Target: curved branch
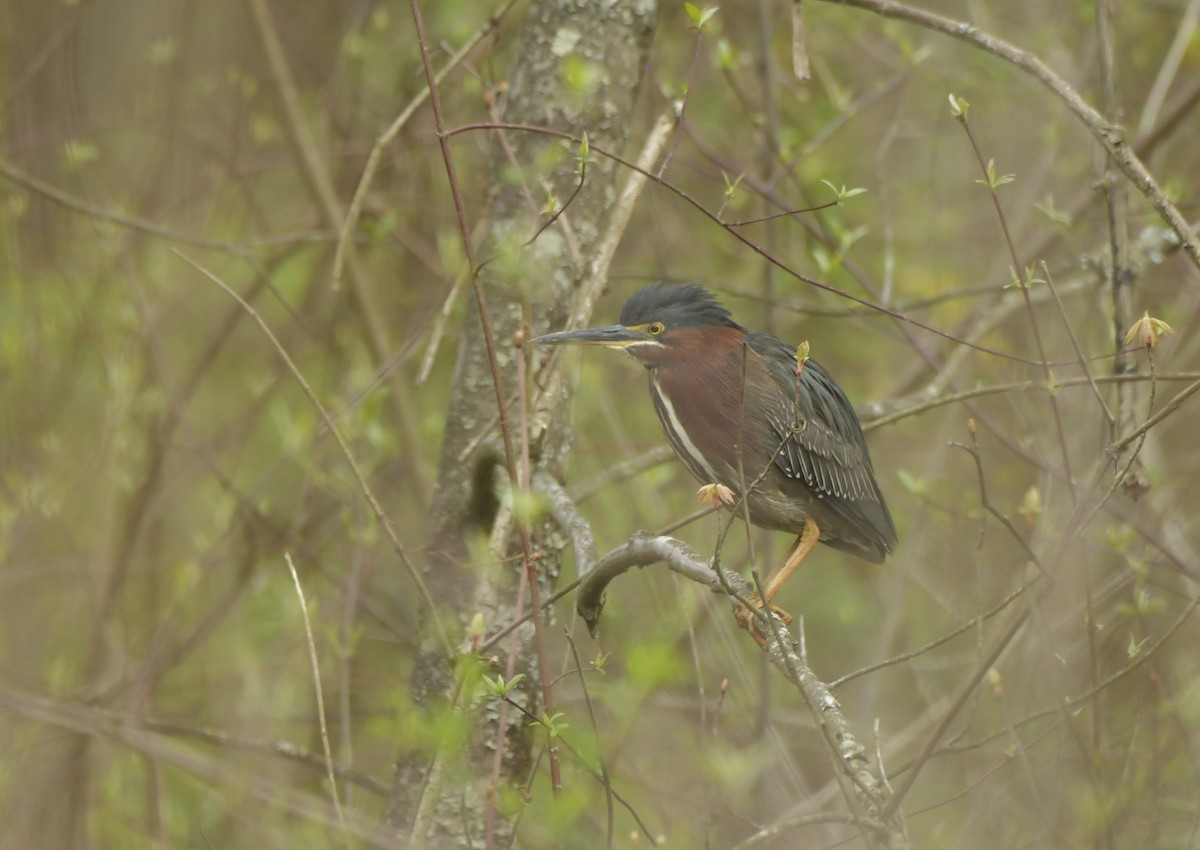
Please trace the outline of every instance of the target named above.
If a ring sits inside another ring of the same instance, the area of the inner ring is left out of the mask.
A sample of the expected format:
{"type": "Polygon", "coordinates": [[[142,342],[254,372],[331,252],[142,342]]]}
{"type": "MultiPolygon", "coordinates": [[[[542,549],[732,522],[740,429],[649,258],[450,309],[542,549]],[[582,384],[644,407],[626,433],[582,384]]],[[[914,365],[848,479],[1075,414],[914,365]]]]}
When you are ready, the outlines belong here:
{"type": "Polygon", "coordinates": [[[1200,269],[1200,243],[1190,225],[1162,189],[1128,142],[1124,129],[1105,118],[1039,58],[1005,41],[980,30],[968,22],[956,20],[889,0],[824,0],[831,3],[863,9],[885,17],[903,21],[961,40],[1005,61],[1034,77],[1060,99],[1079,119],[1102,146],[1115,166],[1129,179],[1177,235],[1184,250],[1195,265],[1200,269]]]}
{"type": "MultiPolygon", "coordinates": [[[[847,801],[859,822],[871,824],[866,834],[872,846],[901,849],[910,847],[903,816],[887,785],[873,773],[865,748],[857,740],[836,698],[827,685],[812,672],[804,655],[778,616],[771,612],[769,624],[763,611],[755,611],[769,660],[800,692],[822,731],[840,769],[849,779],[854,791],[847,801]],[[879,818],[880,812],[887,812],[887,817],[879,818]]],[[[755,591],[740,575],[728,570],[718,572],[683,543],[673,538],[638,533],[623,545],[603,556],[581,581],[576,608],[594,634],[602,606],[605,589],[611,581],[632,567],[664,563],[673,571],[732,599],[749,596],[755,591]]]]}

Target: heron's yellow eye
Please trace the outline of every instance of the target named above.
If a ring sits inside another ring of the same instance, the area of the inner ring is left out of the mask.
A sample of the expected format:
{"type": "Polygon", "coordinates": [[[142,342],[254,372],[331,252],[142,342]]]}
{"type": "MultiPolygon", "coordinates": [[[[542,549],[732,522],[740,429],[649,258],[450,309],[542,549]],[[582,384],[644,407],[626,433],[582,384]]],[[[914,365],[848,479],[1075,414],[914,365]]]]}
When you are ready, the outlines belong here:
{"type": "Polygon", "coordinates": [[[652,322],[647,327],[647,332],[653,336],[657,336],[663,333],[666,327],[660,322],[652,322]]]}

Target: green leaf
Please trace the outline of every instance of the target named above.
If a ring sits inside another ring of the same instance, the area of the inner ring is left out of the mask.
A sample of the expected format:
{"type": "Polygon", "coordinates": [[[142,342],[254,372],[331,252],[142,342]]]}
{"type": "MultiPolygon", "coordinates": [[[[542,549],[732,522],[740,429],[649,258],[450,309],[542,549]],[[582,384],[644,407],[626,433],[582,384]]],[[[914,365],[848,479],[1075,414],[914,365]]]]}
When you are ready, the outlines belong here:
{"type": "Polygon", "coordinates": [[[569,724],[561,722],[559,719],[565,715],[561,712],[557,712],[552,716],[543,711],[541,718],[529,724],[531,726],[541,726],[546,730],[550,738],[554,738],[559,736],[562,730],[569,728],[569,724]]]}
{"type": "Polygon", "coordinates": [[[717,63],[719,68],[724,71],[732,71],[736,67],[737,61],[737,55],[727,39],[722,38],[717,41],[717,63]]]}
{"type": "Polygon", "coordinates": [[[519,489],[512,492],[512,509],[514,517],[523,525],[528,527],[533,525],[546,515],[548,508],[545,498],[538,492],[533,490],[519,489]]]}
{"type": "Polygon", "coordinates": [[[843,185],[840,187],[827,180],[823,179],[819,181],[829,187],[836,194],[836,202],[839,206],[844,200],[867,192],[867,188],[857,187],[848,189],[843,185]]]}
{"type": "Polygon", "coordinates": [[[829,252],[820,246],[814,246],[811,251],[813,258],[822,274],[827,274],[832,270],[834,263],[834,258],[830,256],[829,252]]]}
{"type": "Polygon", "coordinates": [[[897,474],[902,484],[908,492],[916,496],[925,496],[928,492],[928,485],[925,478],[909,472],[903,469],[898,469],[897,474]]]}
{"type": "Polygon", "coordinates": [[[1126,650],[1127,658],[1132,659],[1139,655],[1144,645],[1149,641],[1149,636],[1139,641],[1135,639],[1134,635],[1130,632],[1128,646],[1126,650]]]}
{"type": "Polygon", "coordinates": [[[705,26],[718,11],[718,7],[707,7],[702,10],[695,6],[694,4],[685,2],[685,9],[689,17],[693,23],[691,29],[699,31],[703,31],[705,26]]]}
{"type": "Polygon", "coordinates": [[[498,697],[505,698],[523,679],[525,674],[516,674],[510,679],[506,681],[502,675],[499,674],[493,679],[485,675],[481,677],[485,687],[498,697]]]}
{"type": "Polygon", "coordinates": [[[1035,209],[1037,209],[1045,215],[1052,221],[1058,224],[1069,227],[1073,222],[1072,216],[1068,213],[1062,211],[1057,208],[1052,194],[1047,193],[1041,201],[1034,204],[1035,209]]]}
{"type": "Polygon", "coordinates": [[[68,141],[63,145],[63,157],[66,167],[71,171],[96,161],[99,157],[99,149],[96,144],[87,140],[77,139],[68,141]]]}
{"type": "Polygon", "coordinates": [[[727,200],[733,201],[737,189],[745,174],[739,174],[737,178],[731,181],[728,175],[722,172],[726,187],[724,194],[727,200]]]}
{"type": "Polygon", "coordinates": [[[1104,534],[1106,543],[1115,551],[1123,554],[1134,541],[1136,537],[1136,533],[1132,527],[1123,523],[1111,525],[1106,528],[1104,534]]]}
{"type": "Polygon", "coordinates": [[[996,169],[994,159],[989,159],[985,169],[986,179],[978,179],[974,182],[986,184],[993,192],[1001,186],[1015,181],[1015,175],[1011,174],[1002,175],[998,175],[996,169]]]}

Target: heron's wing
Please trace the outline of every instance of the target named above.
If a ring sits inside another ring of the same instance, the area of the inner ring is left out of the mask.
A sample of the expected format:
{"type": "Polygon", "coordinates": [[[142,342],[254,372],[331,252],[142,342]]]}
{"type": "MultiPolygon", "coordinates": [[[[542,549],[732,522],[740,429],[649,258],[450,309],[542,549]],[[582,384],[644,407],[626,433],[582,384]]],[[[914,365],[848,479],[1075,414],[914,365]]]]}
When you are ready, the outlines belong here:
{"type": "Polygon", "coordinates": [[[820,364],[810,359],[803,365],[797,386],[795,351],[784,342],[766,334],[754,333],[748,336],[749,350],[761,356],[760,362],[770,377],[766,409],[772,435],[777,441],[770,451],[782,446],[775,456],[775,463],[788,478],[801,482],[854,528],[879,544],[883,551],[889,551],[896,540],[895,528],[875,479],[865,439],[852,405],[842,390],[820,364]]]}

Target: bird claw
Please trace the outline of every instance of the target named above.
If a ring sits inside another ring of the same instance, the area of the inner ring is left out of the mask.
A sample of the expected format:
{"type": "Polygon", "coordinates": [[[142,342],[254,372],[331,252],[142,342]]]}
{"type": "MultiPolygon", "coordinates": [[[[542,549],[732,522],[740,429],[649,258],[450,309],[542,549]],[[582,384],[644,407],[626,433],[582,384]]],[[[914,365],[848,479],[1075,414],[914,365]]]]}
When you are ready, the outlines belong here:
{"type": "Polygon", "coordinates": [[[715,509],[725,505],[733,505],[736,501],[735,493],[728,487],[719,483],[712,483],[701,486],[697,492],[698,501],[702,504],[711,504],[715,509]]]}
{"type": "Polygon", "coordinates": [[[735,619],[739,627],[745,629],[761,647],[765,648],[767,639],[760,630],[750,605],[762,612],[766,606],[772,614],[778,617],[785,628],[792,623],[794,618],[786,611],[770,603],[764,606],[760,596],[756,594],[749,599],[750,606],[740,603],[735,606],[734,611],[735,619]]]}

